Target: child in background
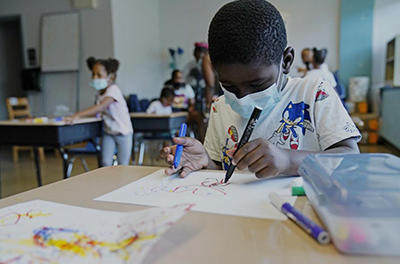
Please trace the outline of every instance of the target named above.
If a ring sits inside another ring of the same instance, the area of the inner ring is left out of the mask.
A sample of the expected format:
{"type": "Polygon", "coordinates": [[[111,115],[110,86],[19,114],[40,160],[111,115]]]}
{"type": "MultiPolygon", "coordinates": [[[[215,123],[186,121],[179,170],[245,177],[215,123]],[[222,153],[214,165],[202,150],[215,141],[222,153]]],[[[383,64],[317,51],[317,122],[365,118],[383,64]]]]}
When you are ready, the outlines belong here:
{"type": "Polygon", "coordinates": [[[84,110],[80,111],[69,117],[64,118],[66,122],[72,125],[74,121],[83,116],[93,116],[101,112],[104,125],[104,134],[102,140],[102,166],[111,166],[114,153],[117,147],[117,156],[119,165],[128,165],[131,155],[133,139],[133,130],[126,101],[119,87],[115,84],[116,74],[120,63],[114,59],[103,60],[91,57],[87,59],[87,64],[92,73],[92,80],[89,85],[98,91],[96,105],[84,110]]]}
{"type": "Polygon", "coordinates": [[[307,71],[305,76],[313,76],[320,77],[331,84],[333,86],[332,87],[336,88],[337,84],[335,80],[335,78],[332,72],[331,73],[327,67],[323,67],[321,66],[326,65],[325,62],[327,51],[328,50],[324,49],[319,50],[315,48],[313,48],[313,52],[312,63],[313,69],[307,71]]]}
{"type": "Polygon", "coordinates": [[[151,103],[146,111],[149,114],[164,115],[168,115],[172,114],[172,109],[171,105],[173,101],[175,96],[174,91],[170,88],[163,88],[159,99],[151,103]]]}
{"type": "Polygon", "coordinates": [[[162,148],[160,155],[172,166],[164,171],[168,176],[180,170],[182,178],[193,171],[203,169],[223,169],[228,167],[231,161],[240,170],[247,169],[259,178],[281,175],[297,175],[300,164],[307,155],[317,153],[359,153],[357,142],[361,136],[331,85],[322,79],[317,77],[291,78],[287,76],[294,60],[294,49],[288,45],[284,22],[278,10],[266,0],[238,0],[226,4],[216,13],[209,27],[208,38],[210,58],[218,74],[224,95],[220,97],[213,103],[204,145],[192,138],[175,138],[173,142],[184,146],[180,165],[174,170],[173,162],[176,146],[162,148]],[[235,149],[255,106],[261,107],[263,111],[249,141],[234,155],[235,149]]]}

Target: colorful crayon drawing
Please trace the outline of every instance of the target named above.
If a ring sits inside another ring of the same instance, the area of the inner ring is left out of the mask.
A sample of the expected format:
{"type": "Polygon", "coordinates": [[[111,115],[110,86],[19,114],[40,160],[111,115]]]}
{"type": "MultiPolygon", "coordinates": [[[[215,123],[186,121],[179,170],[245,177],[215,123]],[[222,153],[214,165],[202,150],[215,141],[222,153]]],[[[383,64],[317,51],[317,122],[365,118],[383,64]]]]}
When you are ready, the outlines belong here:
{"type": "Polygon", "coordinates": [[[9,208],[0,209],[0,219],[14,219],[15,215],[27,215],[19,212],[24,212],[28,206],[41,209],[41,214],[48,217],[26,218],[30,221],[12,221],[13,225],[0,225],[0,264],[20,264],[24,263],[35,264],[93,263],[107,263],[120,264],[141,263],[156,241],[182,216],[190,209],[192,205],[180,205],[167,208],[155,208],[129,213],[122,213],[102,211],[40,201],[36,201],[9,208]]]}
{"type": "MultiPolygon", "coordinates": [[[[167,176],[164,168],[127,185],[96,198],[95,201],[142,205],[160,207],[170,206],[184,202],[194,204],[193,211],[221,214],[279,220],[285,220],[286,218],[282,213],[269,203],[268,196],[269,192],[288,193],[289,188],[291,181],[295,178],[287,177],[279,177],[262,180],[258,180],[254,174],[243,172],[236,172],[227,185],[220,181],[226,177],[224,171],[212,171],[202,170],[193,172],[188,176],[184,178],[177,176],[167,176]]],[[[290,196],[284,198],[292,203],[296,199],[290,196]]]]}
{"type": "Polygon", "coordinates": [[[169,177],[161,180],[160,182],[160,186],[144,188],[143,186],[140,190],[135,192],[134,191],[135,195],[142,196],[146,196],[151,195],[158,192],[177,193],[190,192],[195,195],[206,196],[225,196],[226,194],[225,187],[230,183],[223,183],[223,179],[219,180],[216,178],[206,178],[201,182],[197,184],[197,183],[185,185],[180,185],[181,178],[175,177],[169,177]]]}
{"type": "Polygon", "coordinates": [[[189,191],[196,195],[207,196],[222,196],[226,195],[225,188],[223,188],[230,184],[228,183],[223,183],[223,179],[219,180],[215,178],[206,178],[204,181],[199,184],[195,184],[179,186],[172,190],[173,193],[180,193],[189,191]]]}

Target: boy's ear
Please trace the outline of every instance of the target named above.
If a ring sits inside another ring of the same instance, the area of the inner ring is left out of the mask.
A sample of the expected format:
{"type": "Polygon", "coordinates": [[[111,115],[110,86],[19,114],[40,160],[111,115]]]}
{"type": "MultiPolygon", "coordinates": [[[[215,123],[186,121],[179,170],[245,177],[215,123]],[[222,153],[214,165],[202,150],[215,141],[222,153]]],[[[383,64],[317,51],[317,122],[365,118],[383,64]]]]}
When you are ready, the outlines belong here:
{"type": "Polygon", "coordinates": [[[282,64],[283,69],[283,73],[285,74],[289,74],[291,66],[292,66],[294,60],[295,52],[293,48],[294,47],[289,46],[284,50],[283,57],[283,66],[282,64]]]}

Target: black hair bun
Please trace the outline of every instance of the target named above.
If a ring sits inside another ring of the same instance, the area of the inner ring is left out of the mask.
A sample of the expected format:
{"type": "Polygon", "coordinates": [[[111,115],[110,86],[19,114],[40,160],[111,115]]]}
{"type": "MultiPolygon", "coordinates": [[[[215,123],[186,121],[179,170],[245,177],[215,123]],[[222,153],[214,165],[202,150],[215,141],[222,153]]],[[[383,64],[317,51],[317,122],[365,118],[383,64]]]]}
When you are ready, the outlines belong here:
{"type": "Polygon", "coordinates": [[[90,70],[92,70],[94,65],[96,64],[97,60],[93,57],[89,57],[86,61],[87,65],[90,70]]]}
{"type": "Polygon", "coordinates": [[[108,61],[109,66],[110,70],[110,72],[114,73],[117,72],[118,68],[119,68],[120,62],[118,60],[111,58],[109,58],[108,61]]]}

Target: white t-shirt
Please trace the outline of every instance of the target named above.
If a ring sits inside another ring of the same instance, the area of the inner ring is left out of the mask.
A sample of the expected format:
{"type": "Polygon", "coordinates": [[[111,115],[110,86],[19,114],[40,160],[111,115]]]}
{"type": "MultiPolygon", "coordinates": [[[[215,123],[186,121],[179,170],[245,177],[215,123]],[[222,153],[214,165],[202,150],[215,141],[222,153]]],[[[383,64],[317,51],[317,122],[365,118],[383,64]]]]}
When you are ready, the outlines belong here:
{"type": "MultiPolygon", "coordinates": [[[[281,92],[282,98],[268,116],[261,116],[252,134],[250,140],[261,138],[268,140],[279,148],[313,151],[321,151],[325,150],[334,144],[348,138],[355,137],[359,140],[361,136],[331,85],[320,78],[311,77],[299,78],[288,78],[288,82],[281,92]]],[[[225,103],[225,99],[222,95],[212,104],[209,123],[204,145],[212,160],[221,161],[225,170],[229,165],[229,159],[225,152],[237,145],[248,121],[232,110],[230,106],[225,103]]]]}
{"type": "Polygon", "coordinates": [[[332,87],[336,87],[337,85],[337,83],[334,77],[333,73],[328,70],[325,70],[321,68],[322,69],[313,69],[309,71],[307,71],[305,76],[311,76],[320,77],[331,84],[332,87]]]}
{"type": "Polygon", "coordinates": [[[324,63],[320,65],[320,69],[324,70],[325,71],[330,71],[328,66],[327,63],[324,63]]]}
{"type": "Polygon", "coordinates": [[[133,133],[133,129],[126,101],[120,89],[117,85],[113,84],[107,88],[105,93],[102,95],[98,95],[97,102],[98,104],[104,100],[107,97],[113,98],[114,100],[102,114],[102,118],[104,122],[104,132],[108,134],[115,135],[119,134],[126,135],[133,133]]]}
{"type": "Polygon", "coordinates": [[[160,102],[162,101],[157,100],[151,103],[146,111],[149,114],[153,114],[153,113],[157,115],[168,115],[172,114],[172,107],[170,106],[165,106],[160,102]]]}
{"type": "Polygon", "coordinates": [[[195,96],[195,94],[193,88],[188,84],[187,84],[183,87],[178,88],[180,89],[174,90],[175,95],[174,99],[173,104],[172,106],[175,108],[184,109],[188,108],[189,104],[189,100],[194,98],[195,96]]]}

